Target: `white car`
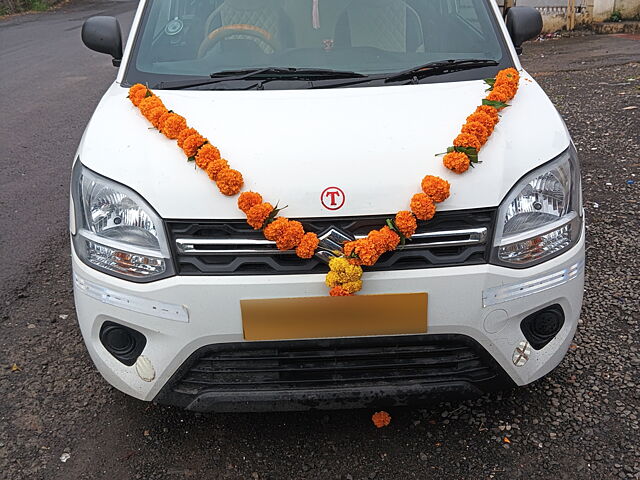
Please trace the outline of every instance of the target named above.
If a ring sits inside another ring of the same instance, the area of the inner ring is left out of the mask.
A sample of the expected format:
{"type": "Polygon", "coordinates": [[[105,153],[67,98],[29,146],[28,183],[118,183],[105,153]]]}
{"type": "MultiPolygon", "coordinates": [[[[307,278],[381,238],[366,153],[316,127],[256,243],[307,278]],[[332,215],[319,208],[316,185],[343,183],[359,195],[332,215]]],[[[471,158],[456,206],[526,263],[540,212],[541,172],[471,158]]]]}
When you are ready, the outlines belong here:
{"type": "Polygon", "coordinates": [[[570,135],[549,98],[518,62],[521,44],[541,32],[540,14],[528,7],[511,8],[504,21],[496,3],[489,0],[141,0],[123,53],[119,23],[112,17],[88,18],[81,33],[86,46],[112,56],[119,74],[98,105],[82,137],[72,171],[70,224],[75,301],[78,321],[90,355],[104,378],[118,389],[141,400],[178,405],[196,411],[375,407],[440,401],[533,382],[557,367],[567,351],[575,332],[583,298],[585,240],[579,164],[570,135]],[[223,196],[211,181],[173,142],[154,129],[127,97],[132,85],[143,84],[156,96],[220,149],[223,157],[244,176],[243,190],[258,191],[320,241],[313,258],[301,258],[292,250],[282,250],[249,225],[234,196],[223,196]],[[451,192],[430,221],[418,221],[416,234],[364,270],[362,291],[342,298],[327,296],[327,263],[352,241],[385,224],[397,211],[406,211],[425,174],[448,180],[451,192]],[[459,174],[445,167],[442,155],[481,101],[498,72],[512,67],[519,72],[518,89],[469,171],[459,174]]]}

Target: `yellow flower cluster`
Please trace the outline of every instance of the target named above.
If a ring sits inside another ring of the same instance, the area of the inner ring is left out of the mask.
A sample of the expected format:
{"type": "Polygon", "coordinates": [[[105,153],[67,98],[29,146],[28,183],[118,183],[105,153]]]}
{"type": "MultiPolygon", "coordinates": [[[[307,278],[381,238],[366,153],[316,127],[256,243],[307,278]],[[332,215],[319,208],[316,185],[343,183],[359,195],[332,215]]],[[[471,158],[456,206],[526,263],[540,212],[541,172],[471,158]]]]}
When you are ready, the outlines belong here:
{"type": "Polygon", "coordinates": [[[362,286],[362,278],[363,271],[361,267],[350,263],[345,257],[336,257],[330,260],[329,265],[330,270],[326,277],[325,282],[330,289],[330,296],[350,296],[361,290],[362,286]]]}

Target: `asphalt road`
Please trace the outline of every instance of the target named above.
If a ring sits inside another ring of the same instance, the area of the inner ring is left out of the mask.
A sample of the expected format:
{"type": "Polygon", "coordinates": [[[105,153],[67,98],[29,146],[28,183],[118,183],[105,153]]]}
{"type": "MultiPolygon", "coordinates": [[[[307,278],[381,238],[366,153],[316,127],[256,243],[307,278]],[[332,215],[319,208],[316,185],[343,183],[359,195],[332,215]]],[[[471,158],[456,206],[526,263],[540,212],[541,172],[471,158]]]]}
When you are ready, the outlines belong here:
{"type": "Polygon", "coordinates": [[[68,5],[59,11],[0,20],[0,138],[2,174],[0,178],[0,317],[0,479],[180,479],[184,478],[279,479],[401,479],[418,478],[475,479],[583,479],[640,478],[639,365],[640,252],[636,243],[639,229],[640,121],[640,108],[640,40],[632,37],[586,37],[552,40],[527,46],[523,61],[546,89],[568,124],[581,154],[588,228],[588,261],[585,303],[578,333],[566,359],[550,376],[528,387],[458,404],[393,410],[391,426],[377,431],[370,422],[371,410],[299,413],[199,415],[136,401],[108,386],[92,366],[75,323],[69,269],[67,226],[68,181],[70,166],[81,132],[100,96],[116,75],[107,58],[84,49],[78,37],[82,19],[95,14],[116,14],[126,25],[136,2],[92,1],[68,5]]]}
{"type": "Polygon", "coordinates": [[[80,30],[84,19],[93,15],[113,15],[118,17],[124,29],[128,33],[137,1],[92,0],[70,5],[61,11],[15,16],[0,22],[0,110],[3,114],[0,123],[0,143],[2,154],[2,174],[0,178],[0,258],[5,260],[0,271],[0,300],[5,296],[7,286],[22,285],[28,278],[28,268],[35,260],[44,258],[46,248],[66,236],[68,217],[61,214],[68,206],[70,165],[84,128],[101,96],[115,77],[117,71],[106,56],[89,50],[81,43],[80,30]]]}

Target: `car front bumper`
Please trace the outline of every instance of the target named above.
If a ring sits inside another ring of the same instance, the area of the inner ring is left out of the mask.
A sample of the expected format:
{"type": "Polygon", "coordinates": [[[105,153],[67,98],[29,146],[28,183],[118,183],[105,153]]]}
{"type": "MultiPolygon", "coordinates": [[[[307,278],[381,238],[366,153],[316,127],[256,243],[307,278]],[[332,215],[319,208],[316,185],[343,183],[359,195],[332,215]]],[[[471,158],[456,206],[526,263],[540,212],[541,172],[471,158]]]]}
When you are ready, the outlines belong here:
{"type": "MultiPolygon", "coordinates": [[[[224,391],[217,396],[213,390],[204,397],[178,401],[166,392],[202,349],[253,343],[244,341],[240,305],[242,299],[307,297],[327,295],[323,275],[245,276],[229,277],[173,277],[146,284],[133,283],[104,274],[84,265],[73,251],[74,292],[78,321],[90,355],[103,377],[118,389],[141,400],[159,400],[198,410],[261,409],[268,403],[281,410],[297,403],[300,408],[320,406],[328,401],[334,405],[351,406],[360,403],[388,402],[392,399],[413,397],[419,400],[444,392],[464,394],[488,390],[483,385],[455,384],[442,388],[422,383],[378,385],[373,389],[355,385],[342,387],[329,384],[306,393],[304,398],[288,388],[264,391],[262,395],[256,392],[224,391]],[[99,336],[101,326],[106,320],[130,327],[145,335],[147,341],[143,353],[147,373],[142,375],[136,365],[126,366],[114,358],[101,343],[99,336]]],[[[365,273],[363,294],[428,292],[428,341],[442,335],[468,339],[486,353],[499,379],[492,386],[507,384],[525,385],[545,375],[559,364],[566,353],[574,335],[582,304],[584,279],[584,234],[580,242],[565,254],[534,267],[519,270],[490,265],[465,266],[402,271],[365,273]],[[519,366],[514,365],[514,352],[525,338],[520,327],[521,320],[544,307],[557,304],[562,307],[565,317],[564,325],[552,341],[538,351],[532,348],[526,364],[519,366]]],[[[283,346],[306,341],[280,341],[283,346]]],[[[320,340],[306,340],[310,346],[320,340]]]]}

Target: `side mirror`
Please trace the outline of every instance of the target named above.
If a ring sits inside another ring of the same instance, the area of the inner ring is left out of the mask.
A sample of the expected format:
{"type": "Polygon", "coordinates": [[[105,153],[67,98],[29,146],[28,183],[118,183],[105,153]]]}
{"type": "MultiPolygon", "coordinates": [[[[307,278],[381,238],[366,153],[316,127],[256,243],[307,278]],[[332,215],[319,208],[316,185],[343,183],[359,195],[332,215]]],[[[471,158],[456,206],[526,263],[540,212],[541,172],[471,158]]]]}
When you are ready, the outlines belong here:
{"type": "Polygon", "coordinates": [[[520,6],[509,8],[506,18],[506,25],[511,38],[518,54],[522,54],[522,44],[526,41],[536,37],[541,33],[543,24],[541,14],[534,7],[520,6]]]}
{"type": "Polygon", "coordinates": [[[83,43],[90,49],[101,53],[110,54],[112,57],[113,66],[119,66],[123,55],[121,31],[119,23],[116,18],[109,16],[95,16],[86,20],[82,27],[81,35],[83,43]]]}

